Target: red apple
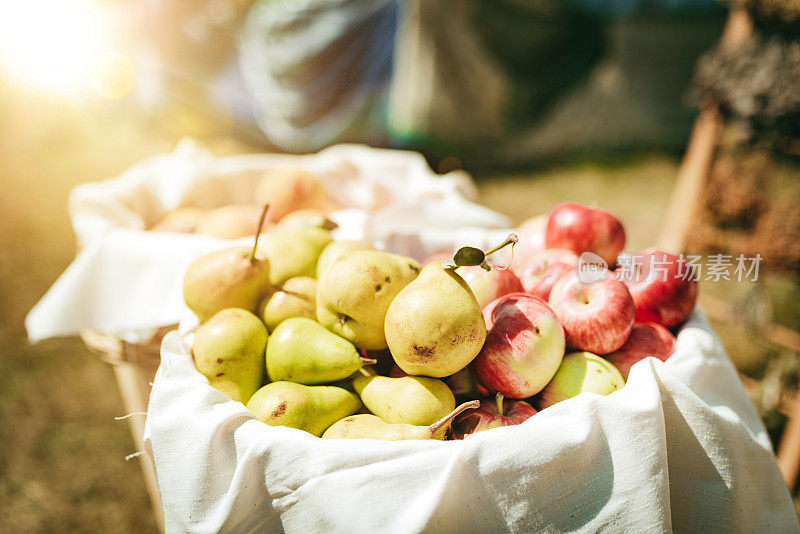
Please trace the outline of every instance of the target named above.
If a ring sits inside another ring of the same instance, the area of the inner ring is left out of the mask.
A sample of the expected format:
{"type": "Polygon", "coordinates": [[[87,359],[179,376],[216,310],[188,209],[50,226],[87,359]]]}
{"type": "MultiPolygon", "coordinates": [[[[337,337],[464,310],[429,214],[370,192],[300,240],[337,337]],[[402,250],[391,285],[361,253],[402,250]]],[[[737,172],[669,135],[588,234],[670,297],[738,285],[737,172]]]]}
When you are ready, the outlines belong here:
{"type": "Polygon", "coordinates": [[[495,428],[520,424],[538,412],[536,409],[524,401],[504,401],[502,395],[498,395],[497,401],[482,400],[479,407],[464,411],[455,418],[452,424],[451,439],[463,439],[467,436],[478,432],[495,428]]]}
{"type": "Polygon", "coordinates": [[[622,280],[628,287],[635,306],[635,317],[637,322],[654,322],[670,328],[684,322],[695,307],[698,293],[698,286],[693,268],[687,264],[683,258],[655,248],[649,248],[632,257],[629,266],[623,266],[617,270],[617,278],[622,280]]]}
{"type": "Polygon", "coordinates": [[[507,397],[520,399],[529,397],[540,391],[554,375],[559,366],[565,350],[564,331],[554,313],[542,299],[523,293],[512,293],[494,301],[483,311],[488,331],[483,348],[470,365],[478,381],[490,391],[500,393],[507,397]]]}
{"type": "Polygon", "coordinates": [[[607,354],[620,348],[627,340],[634,322],[635,310],[633,301],[626,285],[611,276],[589,283],[582,282],[577,272],[564,275],[552,289],[549,300],[550,306],[560,320],[565,332],[568,347],[600,354],[607,354]]]}
{"type": "Polygon", "coordinates": [[[564,203],[555,207],[549,214],[545,229],[545,244],[547,248],[556,248],[567,249],[579,254],[586,252],[592,252],[603,258],[608,265],[614,265],[618,256],[624,247],[626,239],[624,228],[618,218],[610,212],[576,203],[564,203]]]}
{"type": "Polygon", "coordinates": [[[616,367],[627,381],[630,369],[634,364],[643,359],[650,356],[666,361],[674,351],[675,337],[664,327],[655,323],[635,323],[627,340],[621,348],[604,358],[616,367]]]}
{"type": "Polygon", "coordinates": [[[547,300],[553,286],[560,277],[573,270],[578,265],[579,257],[574,252],[564,249],[546,249],[533,256],[524,270],[520,280],[526,292],[547,300]]]}
{"type": "Polygon", "coordinates": [[[480,307],[483,308],[492,301],[502,296],[515,292],[520,292],[524,291],[522,284],[519,279],[511,270],[494,266],[489,272],[478,266],[459,267],[458,273],[470,287],[480,307]]]}

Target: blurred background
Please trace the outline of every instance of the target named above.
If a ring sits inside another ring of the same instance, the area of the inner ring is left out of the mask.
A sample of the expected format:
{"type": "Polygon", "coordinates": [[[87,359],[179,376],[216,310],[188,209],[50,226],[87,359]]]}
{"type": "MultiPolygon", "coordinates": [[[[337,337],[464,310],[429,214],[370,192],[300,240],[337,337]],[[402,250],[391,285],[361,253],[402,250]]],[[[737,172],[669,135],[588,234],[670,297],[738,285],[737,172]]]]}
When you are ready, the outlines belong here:
{"type": "Polygon", "coordinates": [[[800,399],[797,395],[800,343],[800,9],[796,0],[743,0],[732,4],[715,0],[403,0],[26,0],[0,0],[0,229],[0,529],[8,532],[57,531],[153,532],[157,528],[138,463],[124,458],[137,450],[126,422],[113,419],[126,413],[110,367],[76,338],[53,339],[30,346],[22,323],[26,314],[77,253],[66,207],[67,193],[77,184],[116,176],[146,156],[172,150],[181,138],[192,137],[219,155],[266,151],[308,153],[342,141],[420,150],[440,173],[463,167],[476,178],[482,203],[521,222],[565,200],[593,202],[618,214],[629,231],[629,251],[659,244],[680,253],[763,256],[757,282],[702,282],[701,299],[774,439],[786,480],[794,487],[800,443],[800,399]]]}

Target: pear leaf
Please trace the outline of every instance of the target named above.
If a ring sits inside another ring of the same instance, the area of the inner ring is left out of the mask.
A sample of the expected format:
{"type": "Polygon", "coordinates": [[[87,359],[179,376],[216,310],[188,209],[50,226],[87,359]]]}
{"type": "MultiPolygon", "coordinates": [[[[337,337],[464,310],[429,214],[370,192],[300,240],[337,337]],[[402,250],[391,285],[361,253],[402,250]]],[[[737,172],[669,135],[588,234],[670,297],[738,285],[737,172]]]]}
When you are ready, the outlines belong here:
{"type": "Polygon", "coordinates": [[[457,267],[470,266],[479,266],[483,264],[485,260],[485,253],[480,249],[473,247],[466,246],[459,249],[455,254],[453,258],[453,262],[457,267]]]}

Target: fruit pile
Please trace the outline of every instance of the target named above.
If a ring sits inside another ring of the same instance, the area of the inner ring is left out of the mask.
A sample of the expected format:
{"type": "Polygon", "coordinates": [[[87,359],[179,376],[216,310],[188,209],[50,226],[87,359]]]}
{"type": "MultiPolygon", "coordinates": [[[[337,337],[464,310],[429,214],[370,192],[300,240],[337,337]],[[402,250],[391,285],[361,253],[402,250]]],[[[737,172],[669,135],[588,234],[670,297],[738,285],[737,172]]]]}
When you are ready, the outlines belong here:
{"type": "Polygon", "coordinates": [[[270,208],[266,223],[271,226],[274,222],[285,228],[299,228],[309,225],[321,226],[331,228],[332,223],[324,215],[343,206],[328,194],[317,176],[309,172],[298,169],[276,169],[262,172],[252,193],[253,204],[232,203],[228,205],[206,209],[196,206],[184,206],[169,212],[149,229],[155,231],[204,235],[222,239],[234,239],[253,235],[259,227],[259,219],[265,203],[269,202],[270,208]]]}
{"type": "Polygon", "coordinates": [[[232,247],[200,257],[189,266],[184,279],[184,299],[201,321],[191,346],[195,365],[213,387],[247,406],[257,419],[267,424],[294,427],[324,438],[425,439],[460,439],[485,429],[521,423],[542,409],[584,392],[606,395],[624,386],[631,365],[651,355],[665,361],[672,353],[675,339],[669,329],[678,327],[694,308],[698,290],[692,268],[677,256],[653,248],[624,258],[625,232],[618,218],[606,211],[569,202],[556,207],[542,223],[540,251],[527,250],[525,263],[493,267],[487,256],[516,241],[514,235],[488,253],[468,246],[458,250],[452,259],[432,258],[422,265],[416,259],[375,249],[366,241],[334,241],[326,229],[315,227],[273,230],[256,239],[253,247],[232,247]]]}

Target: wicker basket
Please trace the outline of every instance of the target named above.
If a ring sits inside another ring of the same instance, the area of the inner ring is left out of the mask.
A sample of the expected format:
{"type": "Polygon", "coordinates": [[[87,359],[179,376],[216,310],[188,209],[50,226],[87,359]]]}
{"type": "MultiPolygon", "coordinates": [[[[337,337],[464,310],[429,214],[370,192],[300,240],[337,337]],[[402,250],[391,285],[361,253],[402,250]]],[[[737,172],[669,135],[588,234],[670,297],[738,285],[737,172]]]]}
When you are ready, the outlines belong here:
{"type": "MultiPolygon", "coordinates": [[[[176,328],[177,324],[158,329],[146,343],[132,344],[113,335],[90,330],[81,331],[80,337],[90,350],[112,365],[126,413],[136,413],[127,419],[138,451],[145,451],[143,440],[145,417],[141,414],[147,411],[151,385],[160,361],[160,348],[161,342],[166,333],[176,328]]],[[[156,522],[160,530],[163,530],[163,511],[155,473],[153,460],[149,454],[140,454],[138,458],[143,474],[156,522]]]]}

